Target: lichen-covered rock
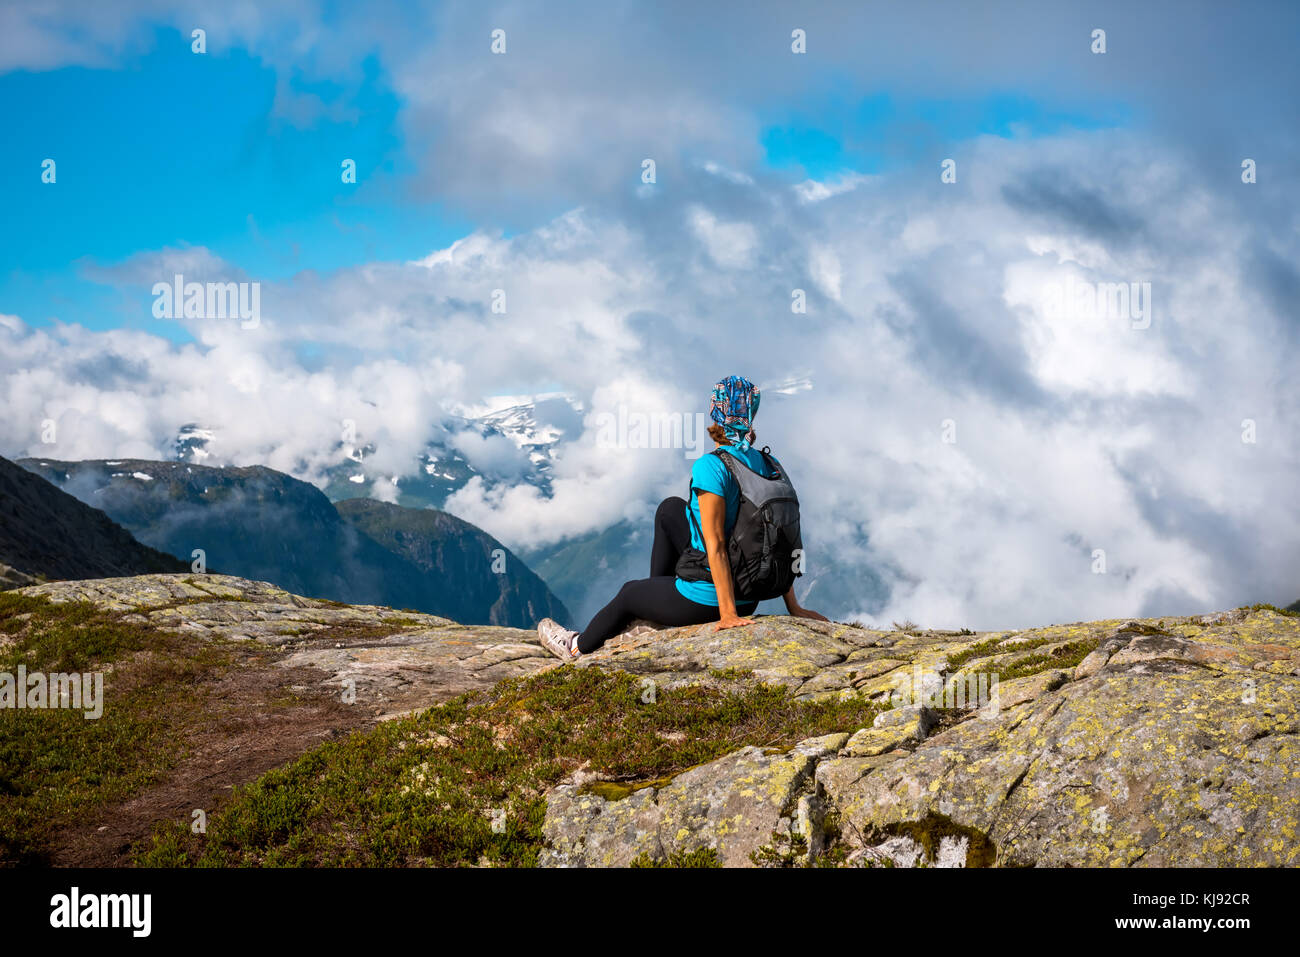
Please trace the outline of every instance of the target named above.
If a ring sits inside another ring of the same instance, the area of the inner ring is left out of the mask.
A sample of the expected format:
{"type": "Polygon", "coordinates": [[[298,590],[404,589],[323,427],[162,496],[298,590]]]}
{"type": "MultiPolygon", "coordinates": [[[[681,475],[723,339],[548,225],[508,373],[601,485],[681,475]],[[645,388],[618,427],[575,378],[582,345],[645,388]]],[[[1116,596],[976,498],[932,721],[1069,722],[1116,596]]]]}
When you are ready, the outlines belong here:
{"type": "Polygon", "coordinates": [[[277,663],[286,668],[310,666],[328,675],[322,683],[386,718],[435,704],[467,691],[490,687],[503,678],[532,673],[557,663],[537,643],[535,632],[492,626],[463,626],[442,617],[375,606],[354,606],[294,595],[271,584],[216,574],[170,574],[43,584],[23,589],[25,594],[44,595],[57,602],[82,600],[175,630],[224,640],[256,641],[283,653],[277,663]]]}
{"type": "Polygon", "coordinates": [[[860,729],[849,738],[844,750],[845,754],[852,757],[873,757],[898,748],[905,744],[923,740],[938,720],[937,712],[926,706],[912,705],[884,712],[877,716],[871,728],[860,729]]]}
{"type": "Polygon", "coordinates": [[[818,792],[822,794],[841,794],[865,775],[901,757],[904,752],[900,751],[868,757],[846,757],[842,756],[820,762],[815,772],[815,782],[818,792]]]}
{"type": "MultiPolygon", "coordinates": [[[[1177,657],[1155,658],[1145,651],[1116,663],[1117,655],[1097,674],[1000,711],[995,718],[977,717],[937,735],[881,770],[853,777],[819,776],[827,797],[856,834],[889,835],[909,826],[930,828],[934,834],[969,832],[986,838],[998,864],[1191,866],[1290,865],[1300,860],[1300,771],[1300,696],[1294,676],[1231,674],[1188,661],[1201,653],[1175,641],[1164,648],[1177,657]]],[[[1295,625],[1287,622],[1285,646],[1297,649],[1295,625]]]]}
{"type": "MultiPolygon", "coordinates": [[[[802,625],[789,619],[771,619],[751,628],[729,630],[724,643],[694,629],[642,636],[628,658],[614,652],[587,662],[618,666],[626,659],[639,673],[704,680],[709,668],[739,667],[761,647],[764,660],[755,670],[806,697],[858,693],[881,699],[902,693],[921,702],[883,713],[873,728],[856,729],[837,753],[824,755],[794,776],[802,790],[779,816],[751,787],[753,752],[738,752],[695,771],[709,783],[682,776],[727,813],[698,814],[682,832],[684,847],[720,846],[727,819],[777,821],[777,830],[814,809],[835,820],[847,863],[878,866],[1079,865],[1199,866],[1300,864],[1300,620],[1260,608],[1203,618],[1100,622],[977,636],[895,635],[868,630],[818,632],[806,647],[788,653],[782,637],[802,625]],[[1000,668],[1013,674],[982,707],[957,710],[942,697],[955,681],[977,673],[995,677],[1000,668]]],[[[654,792],[654,837],[636,845],[650,854],[667,854],[659,791],[654,792]]],[[[583,842],[583,825],[569,818],[569,847],[583,842]]]]}
{"type": "Polygon", "coordinates": [[[994,692],[996,700],[989,703],[995,708],[1012,708],[1020,704],[1038,699],[1048,692],[1060,687],[1067,679],[1067,674],[1062,670],[1053,669],[1039,674],[1014,679],[999,684],[994,692]]]}
{"type": "Polygon", "coordinates": [[[813,802],[799,800],[818,759],[834,753],[847,739],[847,733],[805,740],[787,752],[772,753],[751,746],[681,774],[667,782],[610,801],[581,786],[561,785],[550,796],[543,832],[548,845],[539,863],[552,866],[625,866],[642,855],[651,860],[663,860],[675,854],[711,848],[723,866],[750,866],[752,855],[772,842],[774,832],[800,832],[810,846],[820,841],[821,811],[813,802]]]}
{"type": "Polygon", "coordinates": [[[579,667],[614,667],[671,686],[707,678],[711,671],[751,672],[757,680],[785,686],[795,692],[837,690],[852,685],[847,668],[839,680],[828,680],[827,671],[845,662],[850,654],[863,648],[890,645],[893,640],[886,633],[853,626],[774,616],[758,618],[754,625],[718,631],[710,624],[661,631],[643,630],[636,634],[622,636],[578,660],[579,667]]]}

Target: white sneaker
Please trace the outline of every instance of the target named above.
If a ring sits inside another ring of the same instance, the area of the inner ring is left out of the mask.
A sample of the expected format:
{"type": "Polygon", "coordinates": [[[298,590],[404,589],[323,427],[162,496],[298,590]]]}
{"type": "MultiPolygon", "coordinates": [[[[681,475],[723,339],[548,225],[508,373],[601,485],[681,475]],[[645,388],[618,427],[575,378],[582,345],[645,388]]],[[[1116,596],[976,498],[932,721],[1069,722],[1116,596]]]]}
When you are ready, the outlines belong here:
{"type": "Polygon", "coordinates": [[[544,618],[539,622],[537,627],[540,644],[558,658],[564,661],[571,661],[579,657],[575,642],[578,633],[564,628],[550,618],[544,618]]]}

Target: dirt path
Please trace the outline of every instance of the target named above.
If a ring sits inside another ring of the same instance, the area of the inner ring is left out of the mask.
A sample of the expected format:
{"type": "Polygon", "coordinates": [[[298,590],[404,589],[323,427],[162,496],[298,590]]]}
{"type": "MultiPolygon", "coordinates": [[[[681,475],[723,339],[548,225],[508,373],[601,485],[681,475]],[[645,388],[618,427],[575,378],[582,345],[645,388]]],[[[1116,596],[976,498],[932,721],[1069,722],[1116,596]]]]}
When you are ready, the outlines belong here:
{"type": "Polygon", "coordinates": [[[65,829],[50,858],[55,866],[99,867],[130,866],[132,850],[149,837],[158,823],[191,823],[194,810],[201,809],[210,817],[236,787],[250,782],[270,770],[285,765],[320,743],[375,725],[380,708],[344,704],[339,694],[320,687],[327,674],[315,668],[279,666],[276,662],[285,656],[249,649],[241,654],[247,659],[202,684],[206,696],[199,719],[185,733],[186,756],[158,782],[120,804],[106,808],[84,824],[65,829]]]}

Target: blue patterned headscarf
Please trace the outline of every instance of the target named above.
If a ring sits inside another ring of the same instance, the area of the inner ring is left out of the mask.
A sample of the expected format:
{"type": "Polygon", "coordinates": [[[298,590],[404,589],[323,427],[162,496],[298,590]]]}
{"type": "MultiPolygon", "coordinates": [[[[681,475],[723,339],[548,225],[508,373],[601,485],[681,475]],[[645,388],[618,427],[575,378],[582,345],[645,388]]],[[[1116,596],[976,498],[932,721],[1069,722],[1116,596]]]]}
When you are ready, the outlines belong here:
{"type": "Polygon", "coordinates": [[[749,449],[753,434],[752,423],[760,405],[760,391],[755,385],[742,377],[732,375],[718,382],[713,391],[711,414],[712,420],[723,428],[733,445],[743,451],[749,449]]]}

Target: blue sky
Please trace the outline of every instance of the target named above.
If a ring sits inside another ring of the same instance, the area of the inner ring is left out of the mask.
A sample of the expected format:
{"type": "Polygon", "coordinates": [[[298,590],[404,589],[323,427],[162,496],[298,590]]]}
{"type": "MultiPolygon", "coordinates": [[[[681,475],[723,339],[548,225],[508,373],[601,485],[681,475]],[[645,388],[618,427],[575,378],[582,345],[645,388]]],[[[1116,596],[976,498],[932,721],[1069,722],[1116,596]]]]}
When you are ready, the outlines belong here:
{"type": "Polygon", "coordinates": [[[827,98],[825,102],[806,102],[790,109],[785,117],[765,123],[762,133],[763,160],[775,169],[797,169],[813,179],[828,179],[844,172],[877,173],[902,167],[931,166],[971,138],[983,135],[1026,138],[1058,134],[1068,129],[1087,130],[1122,126],[1131,121],[1124,103],[1098,100],[1085,104],[1052,103],[1039,98],[1029,89],[1018,91],[988,91],[974,97],[941,99],[897,96],[885,91],[847,101],[842,98],[827,98]]]}
{"type": "Polygon", "coordinates": [[[337,119],[324,114],[303,125],[273,114],[277,72],[243,49],[195,56],[186,36],[158,27],[148,51],[101,70],[77,66],[45,72],[14,71],[0,76],[0,95],[9,135],[0,163],[10,226],[0,240],[0,307],[38,325],[53,317],[98,329],[144,323],[154,332],[188,340],[183,327],[153,320],[138,290],[126,296],[86,275],[143,251],[201,245],[251,276],[271,280],[306,270],[328,270],[367,261],[410,258],[448,244],[473,227],[465,220],[402,194],[402,172],[409,164],[396,120],[400,104],[373,57],[363,64],[363,78],[354,88],[288,76],[289,89],[345,110],[337,119]],[[357,162],[358,184],[344,184],[340,174],[344,157],[357,162]],[[57,183],[40,182],[41,163],[48,157],[56,160],[57,183]]]}

